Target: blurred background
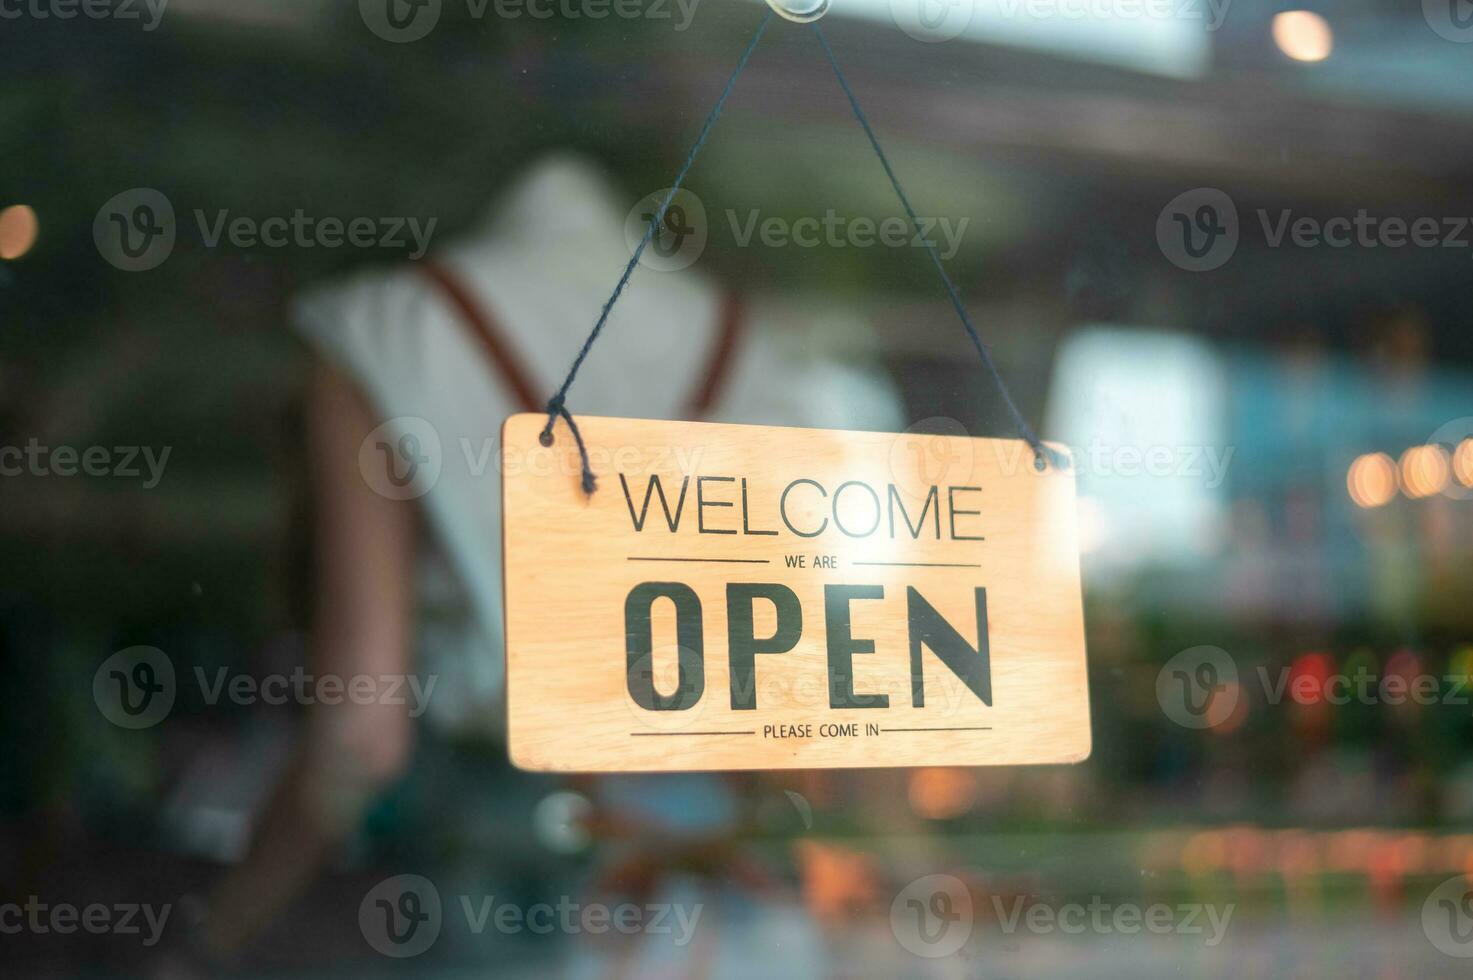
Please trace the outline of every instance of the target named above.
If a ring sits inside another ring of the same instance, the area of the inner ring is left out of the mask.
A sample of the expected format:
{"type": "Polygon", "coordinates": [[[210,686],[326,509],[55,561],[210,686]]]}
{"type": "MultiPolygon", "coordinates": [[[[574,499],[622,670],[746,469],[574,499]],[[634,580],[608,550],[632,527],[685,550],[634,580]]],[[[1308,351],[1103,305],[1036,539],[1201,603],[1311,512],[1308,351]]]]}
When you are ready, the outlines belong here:
{"type": "MultiPolygon", "coordinates": [[[[374,802],[329,871],[258,939],[225,961],[197,954],[188,935],[214,880],[238,858],[301,722],[299,708],[207,701],[187,686],[163,723],[135,732],[109,722],[93,699],[93,674],[117,650],[159,647],[181,673],[288,674],[303,661],[312,587],[303,392],[311,355],[287,323],[290,298],[343,274],[418,261],[416,245],[243,247],[202,234],[193,214],[434,218],[432,249],[478,229],[511,179],[549,151],[576,151],[607,170],[625,208],[667,186],[765,7],[749,0],[645,1],[602,19],[570,0],[545,11],[445,0],[425,37],[387,41],[371,5],[327,0],[178,0],[157,4],[0,0],[0,446],[110,450],[114,473],[44,471],[12,452],[0,484],[0,901],[173,907],[162,937],[0,927],[0,955],[23,976],[669,975],[676,976],[1461,975],[1473,950],[1473,906],[1460,882],[1473,866],[1473,507],[1473,314],[1467,301],[1473,230],[1473,22],[1464,2],[1349,0],[1305,10],[1266,0],[836,0],[823,25],[921,214],[967,221],[947,262],[1028,418],[1078,457],[1094,755],[1078,767],[794,774],[694,783],[649,779],[624,809],[720,824],[720,840],[644,875],[650,894],[716,894],[695,945],[670,950],[637,936],[613,955],[576,935],[451,928],[465,895],[529,905],[587,893],[619,852],[593,817],[612,794],[511,769],[499,734],[425,732],[408,775],[374,802]],[[360,926],[360,904],[379,881],[410,872],[436,882],[448,922],[433,947],[409,959],[380,955],[360,926]],[[1226,934],[1010,927],[1015,900],[1056,911],[1071,904],[1233,908],[1226,934]],[[156,189],[178,212],[178,239],[161,265],[133,272],[93,234],[112,198],[136,188],[156,189]],[[917,955],[892,907],[909,883],[936,873],[965,883],[971,934],[952,956],[917,955]],[[138,447],[136,478],[123,474],[119,447],[138,447]]],[[[905,424],[958,423],[974,436],[1015,434],[919,249],[773,245],[739,234],[748,216],[902,215],[809,30],[774,22],[687,183],[708,214],[702,274],[812,313],[790,343],[885,375],[900,394],[905,424]],[[863,311],[867,330],[836,329],[833,308],[863,311]]]]}

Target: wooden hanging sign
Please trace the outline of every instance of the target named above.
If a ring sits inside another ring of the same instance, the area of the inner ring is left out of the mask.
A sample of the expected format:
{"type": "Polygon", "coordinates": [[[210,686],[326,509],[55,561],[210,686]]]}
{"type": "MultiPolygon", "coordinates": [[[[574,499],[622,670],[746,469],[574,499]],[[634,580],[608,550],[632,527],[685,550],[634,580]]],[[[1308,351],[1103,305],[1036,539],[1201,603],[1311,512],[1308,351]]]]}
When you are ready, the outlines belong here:
{"type": "Polygon", "coordinates": [[[538,771],[652,771],[1064,763],[1086,759],[1091,741],[1073,468],[1036,470],[1032,451],[1024,441],[587,417],[578,419],[600,487],[590,498],[581,493],[577,447],[561,422],[553,446],[538,443],[544,416],[522,413],[505,422],[502,447],[506,649],[510,757],[518,767],[538,771]]]}

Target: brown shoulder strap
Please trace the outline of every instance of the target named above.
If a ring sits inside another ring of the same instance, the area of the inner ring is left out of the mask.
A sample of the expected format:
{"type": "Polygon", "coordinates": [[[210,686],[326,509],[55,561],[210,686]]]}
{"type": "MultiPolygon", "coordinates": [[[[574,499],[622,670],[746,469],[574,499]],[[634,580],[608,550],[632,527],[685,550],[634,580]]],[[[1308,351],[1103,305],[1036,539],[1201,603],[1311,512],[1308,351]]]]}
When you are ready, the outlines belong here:
{"type": "MultiPolygon", "coordinates": [[[[537,396],[532,378],[504,333],[489,314],[450,269],[435,263],[423,263],[421,269],[475,337],[487,358],[525,411],[542,411],[544,400],[537,396]]],[[[729,376],[731,363],[741,333],[744,309],[740,297],[733,293],[725,293],[721,299],[717,334],[700,381],[687,403],[687,413],[692,419],[707,416],[715,405],[729,376]]]]}
{"type": "Polygon", "coordinates": [[[543,400],[537,396],[531,375],[504,334],[493,319],[450,269],[435,263],[425,263],[421,267],[425,276],[433,283],[477,340],[491,365],[496,369],[509,390],[525,411],[539,411],[543,400]]]}
{"type": "Polygon", "coordinates": [[[714,408],[730,375],[733,358],[742,328],[744,305],[736,293],[728,292],[722,296],[719,315],[720,319],[716,340],[712,347],[702,379],[688,403],[688,413],[691,418],[703,418],[714,408]]]}

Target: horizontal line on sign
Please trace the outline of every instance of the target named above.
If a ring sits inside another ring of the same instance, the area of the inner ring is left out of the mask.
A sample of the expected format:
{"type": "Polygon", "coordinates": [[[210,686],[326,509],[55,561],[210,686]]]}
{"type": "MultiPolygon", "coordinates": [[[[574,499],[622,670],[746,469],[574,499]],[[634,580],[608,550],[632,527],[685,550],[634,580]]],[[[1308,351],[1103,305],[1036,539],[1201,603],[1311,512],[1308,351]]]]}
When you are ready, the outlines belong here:
{"type": "Polygon", "coordinates": [[[852,563],[858,566],[921,567],[970,568],[980,568],[981,564],[957,563],[898,562],[870,561],[856,561],[852,563]]]}
{"type": "Polygon", "coordinates": [[[701,562],[724,563],[771,563],[768,559],[705,558],[699,557],[666,557],[630,556],[625,560],[632,561],[661,562],[701,562]]]}
{"type": "Polygon", "coordinates": [[[881,732],[930,732],[934,731],[938,732],[947,731],[987,731],[992,730],[990,726],[981,726],[977,727],[926,727],[904,728],[882,728],[881,732]]]}
{"type": "Polygon", "coordinates": [[[629,733],[631,737],[689,736],[749,735],[756,735],[755,729],[750,731],[731,731],[727,732],[719,731],[671,732],[657,732],[629,733]]]}

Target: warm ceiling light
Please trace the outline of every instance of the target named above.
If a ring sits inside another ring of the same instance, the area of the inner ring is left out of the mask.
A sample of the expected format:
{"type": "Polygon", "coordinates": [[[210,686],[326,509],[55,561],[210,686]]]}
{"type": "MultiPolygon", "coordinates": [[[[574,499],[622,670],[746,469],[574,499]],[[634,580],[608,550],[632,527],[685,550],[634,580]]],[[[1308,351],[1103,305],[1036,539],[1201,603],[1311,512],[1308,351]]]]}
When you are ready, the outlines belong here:
{"type": "Polygon", "coordinates": [[[1389,456],[1383,453],[1374,453],[1360,456],[1352,463],[1347,476],[1347,486],[1353,503],[1363,508],[1371,508],[1383,506],[1393,498],[1397,491],[1397,472],[1396,465],[1389,456]]]}
{"type": "Polygon", "coordinates": [[[1428,497],[1442,491],[1448,483],[1450,468],[1448,453],[1439,445],[1425,445],[1410,448],[1403,453],[1400,463],[1402,485],[1407,497],[1418,498],[1428,497]]]}
{"type": "Polygon", "coordinates": [[[1466,487],[1473,488],[1473,438],[1469,438],[1462,441],[1454,453],[1452,464],[1453,472],[1459,482],[1466,487]]]}
{"type": "Polygon", "coordinates": [[[0,259],[13,260],[24,256],[33,246],[38,236],[39,224],[35,211],[27,205],[14,205],[0,211],[0,259]]]}
{"type": "Polygon", "coordinates": [[[1333,50],[1333,33],[1327,21],[1320,15],[1309,11],[1297,10],[1276,14],[1272,22],[1272,36],[1279,49],[1289,58],[1304,62],[1316,62],[1325,60],[1333,50]]]}

